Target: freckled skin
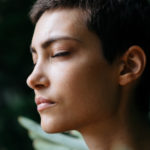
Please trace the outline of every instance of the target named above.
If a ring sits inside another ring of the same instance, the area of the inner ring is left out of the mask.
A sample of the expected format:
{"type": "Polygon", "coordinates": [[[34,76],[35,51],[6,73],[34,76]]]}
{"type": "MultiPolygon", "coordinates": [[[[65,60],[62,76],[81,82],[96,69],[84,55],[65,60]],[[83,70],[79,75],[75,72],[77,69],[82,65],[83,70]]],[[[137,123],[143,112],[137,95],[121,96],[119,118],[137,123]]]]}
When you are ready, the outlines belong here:
{"type": "Polygon", "coordinates": [[[29,77],[27,81],[28,85],[35,90],[35,96],[43,96],[48,99],[56,101],[56,106],[45,110],[40,112],[41,122],[42,128],[47,132],[60,132],[68,130],[77,129],[81,129],[100,121],[104,122],[108,119],[114,114],[117,109],[118,100],[116,95],[118,91],[117,80],[118,75],[117,68],[115,64],[111,65],[107,63],[103,56],[101,43],[99,39],[95,34],[88,30],[82,17],[80,10],[76,9],[67,9],[63,10],[58,10],[48,11],[43,14],[37,23],[34,33],[32,42],[32,46],[36,51],[36,53],[33,53],[33,60],[36,64],[34,69],[32,73],[29,77]],[[66,36],[73,37],[79,39],[79,41],[69,40],[60,40],[50,45],[46,48],[42,48],[41,45],[47,38],[55,37],[56,36],[66,36]],[[58,57],[51,57],[60,51],[68,51],[69,55],[58,57]]]}

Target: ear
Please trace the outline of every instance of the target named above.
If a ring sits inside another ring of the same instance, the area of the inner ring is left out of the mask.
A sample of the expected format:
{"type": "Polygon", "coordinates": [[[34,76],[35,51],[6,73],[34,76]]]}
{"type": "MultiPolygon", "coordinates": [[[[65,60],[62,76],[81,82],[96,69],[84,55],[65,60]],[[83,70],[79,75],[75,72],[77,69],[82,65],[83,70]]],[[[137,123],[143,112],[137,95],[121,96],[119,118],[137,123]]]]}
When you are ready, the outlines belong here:
{"type": "Polygon", "coordinates": [[[139,78],[142,74],[145,68],[146,64],[146,56],[142,48],[138,46],[131,46],[125,53],[121,59],[121,63],[119,73],[120,73],[119,76],[119,84],[122,86],[124,86],[139,78]]]}

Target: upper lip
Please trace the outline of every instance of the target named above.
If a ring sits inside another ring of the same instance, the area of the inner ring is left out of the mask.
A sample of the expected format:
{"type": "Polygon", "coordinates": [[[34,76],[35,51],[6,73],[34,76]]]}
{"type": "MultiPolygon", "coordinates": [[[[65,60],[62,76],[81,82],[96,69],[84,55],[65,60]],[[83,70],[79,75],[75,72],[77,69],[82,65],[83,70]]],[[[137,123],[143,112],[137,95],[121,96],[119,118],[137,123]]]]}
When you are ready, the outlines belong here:
{"type": "Polygon", "coordinates": [[[39,97],[35,98],[35,103],[38,105],[42,103],[55,103],[55,102],[49,99],[47,99],[43,97],[39,97]]]}

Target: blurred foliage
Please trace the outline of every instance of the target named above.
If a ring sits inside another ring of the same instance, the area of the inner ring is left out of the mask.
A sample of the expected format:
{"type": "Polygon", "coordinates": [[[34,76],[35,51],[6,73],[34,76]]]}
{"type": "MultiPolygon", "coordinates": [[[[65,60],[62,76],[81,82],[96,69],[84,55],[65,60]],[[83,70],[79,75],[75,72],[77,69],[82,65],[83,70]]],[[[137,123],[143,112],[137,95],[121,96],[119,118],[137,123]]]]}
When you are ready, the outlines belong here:
{"type": "Polygon", "coordinates": [[[88,148],[85,143],[81,135],[77,131],[73,131],[65,133],[49,134],[45,133],[41,128],[40,125],[33,121],[27,118],[23,117],[19,117],[19,121],[21,125],[27,129],[30,137],[33,141],[33,145],[35,149],[36,150],[48,150],[52,149],[53,150],[88,150],[88,148]]]}
{"type": "Polygon", "coordinates": [[[17,121],[18,116],[23,115],[34,118],[38,121],[39,117],[36,111],[31,90],[26,86],[26,79],[32,68],[31,55],[30,57],[29,48],[31,39],[33,31],[33,26],[30,22],[28,15],[28,13],[33,3],[33,0],[0,0],[0,150],[15,150],[20,149],[24,150],[28,149],[29,150],[33,150],[31,141],[28,137],[25,130],[21,127],[17,121]]]}

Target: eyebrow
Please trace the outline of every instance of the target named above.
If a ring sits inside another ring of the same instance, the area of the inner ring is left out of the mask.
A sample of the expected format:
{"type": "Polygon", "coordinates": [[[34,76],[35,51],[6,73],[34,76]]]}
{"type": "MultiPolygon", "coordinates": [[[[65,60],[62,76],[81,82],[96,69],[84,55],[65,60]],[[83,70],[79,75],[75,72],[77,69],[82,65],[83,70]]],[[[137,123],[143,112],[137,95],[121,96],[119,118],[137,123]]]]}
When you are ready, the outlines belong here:
{"type": "MultiPolygon", "coordinates": [[[[63,40],[72,40],[78,42],[82,43],[81,42],[81,40],[77,38],[67,36],[63,36],[61,37],[57,37],[49,38],[42,43],[41,46],[43,49],[47,48],[48,46],[55,42],[63,40]]],[[[35,53],[36,51],[34,47],[30,46],[30,51],[31,53],[35,53]]]]}

